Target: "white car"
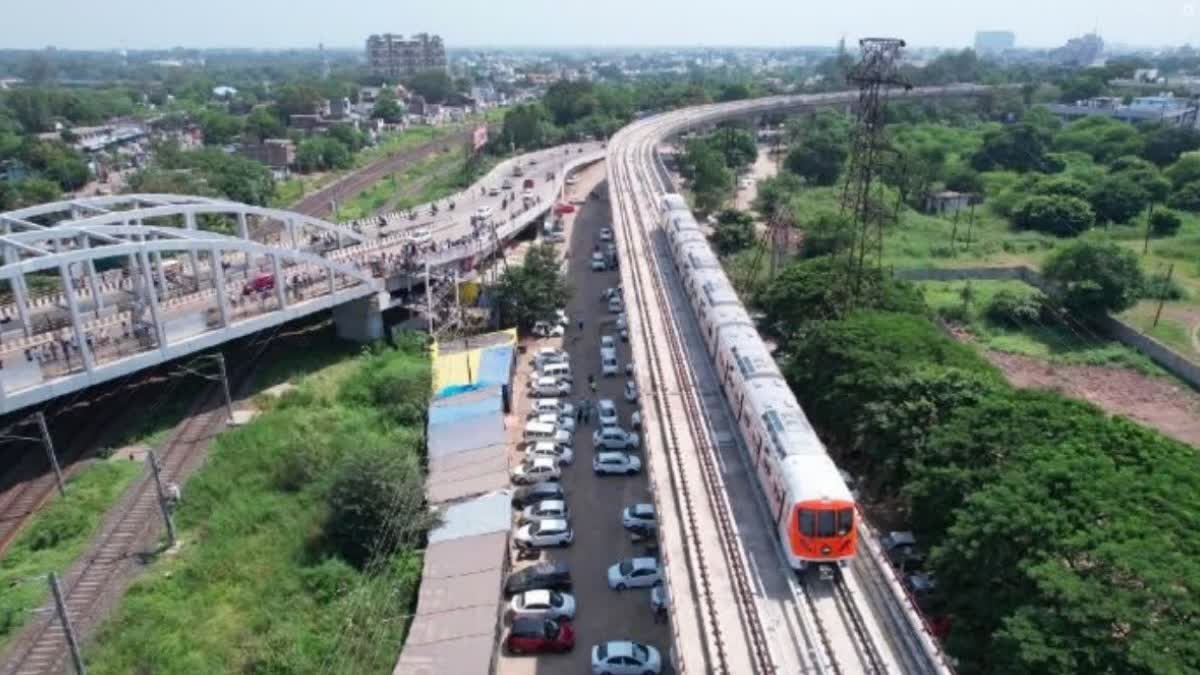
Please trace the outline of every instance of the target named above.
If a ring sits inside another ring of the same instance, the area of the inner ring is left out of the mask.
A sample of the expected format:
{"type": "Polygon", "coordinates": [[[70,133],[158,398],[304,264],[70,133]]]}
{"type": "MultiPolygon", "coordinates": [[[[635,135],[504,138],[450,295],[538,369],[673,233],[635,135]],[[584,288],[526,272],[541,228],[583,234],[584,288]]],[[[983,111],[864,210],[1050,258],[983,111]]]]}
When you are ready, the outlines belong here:
{"type": "Polygon", "coordinates": [[[617,315],[616,322],[616,326],[618,330],[627,330],[627,321],[626,316],[624,312],[617,315]]]}
{"type": "Polygon", "coordinates": [[[564,309],[556,309],[555,312],[555,320],[561,325],[565,327],[569,325],[569,318],[564,309]]]}
{"type": "Polygon", "coordinates": [[[591,258],[590,266],[593,271],[607,271],[607,264],[603,254],[599,252],[594,252],[591,258]]]}
{"type": "Polygon", "coordinates": [[[564,443],[559,443],[551,441],[534,441],[526,444],[524,452],[527,459],[531,459],[539,457],[546,457],[554,459],[561,465],[569,465],[573,463],[573,450],[571,446],[564,443]]]}
{"type": "Polygon", "coordinates": [[[541,337],[560,337],[564,335],[565,331],[565,326],[557,322],[538,321],[534,323],[531,331],[534,336],[541,337]]]}
{"type": "Polygon", "coordinates": [[[638,399],[638,391],[636,382],[631,379],[626,381],[624,392],[625,399],[629,402],[636,402],[638,399]]]}
{"type": "Polygon", "coordinates": [[[527,507],[522,511],[521,518],[523,522],[527,523],[545,520],[568,520],[570,514],[566,502],[562,500],[544,500],[527,507]]]}
{"type": "Polygon", "coordinates": [[[591,656],[591,667],[593,675],[659,675],[662,671],[662,662],[660,652],[655,647],[631,641],[610,641],[593,646],[591,656]]]}
{"type": "Polygon", "coordinates": [[[636,410],[631,414],[630,424],[631,428],[636,430],[641,429],[641,416],[640,411],[636,410]]]}
{"type": "Polygon", "coordinates": [[[600,399],[597,404],[598,421],[601,427],[617,426],[618,422],[618,413],[614,401],[610,399],[600,399]]]}
{"type": "Polygon", "coordinates": [[[554,458],[546,457],[534,457],[514,467],[511,474],[512,483],[520,485],[524,485],[547,481],[556,481],[562,476],[557,462],[554,458]]]}
{"type": "Polygon", "coordinates": [[[602,350],[601,359],[601,364],[602,376],[617,376],[620,372],[620,367],[615,354],[615,350],[602,350]]]}
{"type": "Polygon", "coordinates": [[[491,216],[493,211],[492,207],[488,206],[482,206],[476,209],[475,214],[475,219],[485,220],[491,216]]]}
{"type": "Polygon", "coordinates": [[[548,423],[556,426],[560,429],[573,434],[576,427],[576,422],[574,417],[559,413],[548,412],[540,414],[536,419],[541,422],[548,423]]]}
{"type": "Polygon", "coordinates": [[[600,239],[603,241],[612,241],[612,230],[609,228],[602,228],[600,231],[600,239]]]}
{"type": "Polygon", "coordinates": [[[562,546],[568,546],[574,541],[574,531],[566,520],[558,519],[550,519],[522,525],[514,535],[514,543],[519,548],[562,546]]]}
{"type": "Polygon", "coordinates": [[[616,347],[616,341],[614,337],[610,335],[601,336],[600,344],[601,350],[613,350],[615,353],[616,347]]]}
{"type": "Polygon", "coordinates": [[[624,311],[624,307],[621,298],[618,296],[608,300],[608,311],[611,313],[617,314],[624,311]]]}
{"type": "Polygon", "coordinates": [[[621,523],[626,529],[637,530],[650,530],[656,528],[656,513],[654,505],[650,503],[638,503],[625,508],[622,512],[621,523]]]}
{"type": "Polygon", "coordinates": [[[569,354],[560,348],[552,347],[543,347],[535,353],[530,362],[534,367],[540,370],[544,366],[553,363],[569,363],[569,354]]]}
{"type": "Polygon", "coordinates": [[[630,588],[652,587],[661,580],[661,571],[657,559],[650,557],[626,558],[607,570],[607,578],[610,588],[617,590],[623,590],[630,588]]]}
{"type": "Polygon", "coordinates": [[[531,590],[514,596],[510,604],[511,613],[513,618],[555,619],[574,619],[577,604],[572,594],[548,590],[531,590]]]}
{"type": "Polygon", "coordinates": [[[602,293],[600,298],[604,301],[608,301],[615,297],[620,297],[621,291],[619,287],[607,287],[602,293]]]}
{"type": "Polygon", "coordinates": [[[553,413],[568,417],[574,418],[575,414],[575,409],[573,404],[567,403],[555,398],[539,398],[531,401],[531,409],[526,418],[533,419],[545,413],[553,413]]]}
{"type": "Polygon", "coordinates": [[[540,377],[535,380],[530,379],[529,384],[530,395],[534,397],[560,397],[570,394],[572,387],[571,382],[554,377],[540,377]]]}
{"type": "Polygon", "coordinates": [[[641,462],[639,458],[624,452],[616,451],[602,451],[595,454],[593,460],[593,471],[599,475],[624,475],[629,476],[636,475],[641,469],[641,462]]]}
{"type": "Polygon", "coordinates": [[[602,448],[612,450],[618,450],[637,449],[640,445],[640,438],[638,434],[626,431],[616,426],[604,426],[593,433],[593,444],[597,449],[602,448]]]}

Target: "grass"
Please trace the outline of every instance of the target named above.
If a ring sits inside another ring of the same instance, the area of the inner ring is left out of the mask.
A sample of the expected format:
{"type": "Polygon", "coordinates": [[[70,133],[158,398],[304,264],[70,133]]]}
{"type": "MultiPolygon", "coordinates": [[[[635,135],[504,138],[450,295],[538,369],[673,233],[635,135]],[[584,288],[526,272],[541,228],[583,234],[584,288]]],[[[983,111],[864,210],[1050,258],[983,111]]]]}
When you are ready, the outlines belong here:
{"type": "MultiPolygon", "coordinates": [[[[218,436],[208,461],[187,484],[176,519],[183,545],[176,554],[159,558],[130,589],[117,613],[101,628],[85,655],[91,673],[220,673],[385,672],[392,667],[406,631],[420,574],[421,556],[408,548],[361,572],[330,551],[324,537],[330,487],[344,461],[355,453],[400,454],[415,462],[419,447],[420,431],[394,422],[382,405],[348,400],[347,386],[396,365],[420,362],[427,380],[415,386],[428,389],[425,358],[390,350],[380,355],[333,360],[299,381],[297,390],[283,396],[250,424],[218,436]]],[[[283,365],[274,374],[277,378],[291,369],[283,365]]]]}
{"type": "Polygon", "coordinates": [[[1029,356],[1064,365],[1083,365],[1117,367],[1127,367],[1149,375],[1163,375],[1164,371],[1143,354],[1118,342],[1106,339],[1082,327],[1046,322],[1036,322],[1017,328],[995,324],[984,317],[983,312],[994,295],[1002,290],[1024,294],[1035,291],[1020,281],[920,282],[927,303],[936,312],[968,327],[982,348],[1002,352],[1029,356]],[[969,288],[970,302],[964,303],[964,288],[969,288]]]}
{"type": "Polygon", "coordinates": [[[0,562],[0,651],[48,596],[47,574],[51,572],[63,573],[84,550],[92,536],[101,523],[108,508],[144,468],[144,464],[127,461],[107,460],[89,464],[67,481],[67,496],[55,499],[35,515],[17,537],[0,562]]]}
{"type": "Polygon", "coordinates": [[[338,219],[343,221],[366,217],[384,208],[391,202],[397,210],[436,200],[454,192],[459,188],[429,190],[429,184],[448,174],[458,173],[463,157],[461,149],[453,149],[449,152],[437,153],[408,167],[401,173],[395,173],[381,179],[338,207],[338,219]]]}

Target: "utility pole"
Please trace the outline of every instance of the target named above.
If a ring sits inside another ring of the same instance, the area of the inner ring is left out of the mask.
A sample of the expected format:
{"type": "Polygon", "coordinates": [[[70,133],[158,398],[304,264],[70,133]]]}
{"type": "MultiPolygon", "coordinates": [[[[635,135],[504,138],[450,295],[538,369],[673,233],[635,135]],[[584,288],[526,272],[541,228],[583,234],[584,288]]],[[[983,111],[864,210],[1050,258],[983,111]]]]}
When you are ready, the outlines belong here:
{"type": "Polygon", "coordinates": [[[1173,273],[1174,264],[1173,263],[1168,267],[1168,272],[1163,282],[1162,289],[1152,327],[1157,327],[1160,319],[1163,308],[1168,292],[1169,286],[1173,273]]]}
{"type": "Polygon", "coordinates": [[[48,580],[56,606],[56,610],[63,628],[71,658],[77,675],[87,675],[87,670],[82,657],[78,639],[71,624],[66,605],[56,574],[52,572],[48,574],[48,580]]]}
{"type": "Polygon", "coordinates": [[[968,249],[971,246],[973,226],[975,221],[975,204],[973,200],[970,206],[968,228],[965,245],[968,249]]]}
{"type": "Polygon", "coordinates": [[[234,418],[232,404],[231,393],[227,374],[226,363],[223,354],[219,352],[213,356],[218,364],[226,407],[228,421],[232,422],[234,418]]]}
{"type": "Polygon", "coordinates": [[[434,337],[434,322],[431,283],[432,283],[431,272],[431,264],[427,261],[425,267],[426,272],[425,277],[426,305],[428,324],[428,331],[430,336],[434,337]]]}
{"type": "Polygon", "coordinates": [[[151,467],[156,486],[157,497],[160,508],[168,533],[169,547],[174,547],[177,541],[176,533],[170,511],[170,509],[162,482],[159,462],[155,452],[152,450],[148,452],[147,460],[151,467]]]}
{"type": "Polygon", "coordinates": [[[1149,246],[1151,237],[1152,217],[1154,210],[1154,205],[1152,202],[1148,208],[1146,232],[1144,241],[1143,254],[1144,255],[1148,254],[1149,246]]]}
{"type": "Polygon", "coordinates": [[[950,244],[952,255],[955,253],[956,236],[959,222],[959,218],[961,209],[956,209],[954,213],[952,232],[951,240],[950,244]]]}
{"type": "Polygon", "coordinates": [[[50,464],[54,472],[57,486],[60,495],[65,496],[65,485],[61,468],[57,459],[55,451],[45,418],[43,411],[38,411],[35,416],[41,435],[42,442],[50,464]]]}

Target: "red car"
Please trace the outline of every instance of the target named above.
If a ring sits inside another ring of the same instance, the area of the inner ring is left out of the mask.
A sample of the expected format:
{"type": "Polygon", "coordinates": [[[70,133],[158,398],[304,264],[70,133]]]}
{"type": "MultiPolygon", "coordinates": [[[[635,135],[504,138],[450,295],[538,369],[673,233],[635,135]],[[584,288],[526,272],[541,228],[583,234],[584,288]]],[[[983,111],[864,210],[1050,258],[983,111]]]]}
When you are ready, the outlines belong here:
{"type": "Polygon", "coordinates": [[[561,215],[570,214],[575,212],[576,208],[573,204],[565,203],[559,203],[554,208],[554,215],[561,215]]]}
{"type": "Polygon", "coordinates": [[[575,640],[573,627],[569,621],[562,620],[519,618],[514,620],[505,642],[506,647],[511,654],[519,654],[558,652],[566,652],[573,649],[575,640]]]}
{"type": "Polygon", "coordinates": [[[250,295],[257,292],[272,290],[276,284],[273,275],[264,273],[258,275],[246,283],[243,288],[243,295],[250,295]]]}

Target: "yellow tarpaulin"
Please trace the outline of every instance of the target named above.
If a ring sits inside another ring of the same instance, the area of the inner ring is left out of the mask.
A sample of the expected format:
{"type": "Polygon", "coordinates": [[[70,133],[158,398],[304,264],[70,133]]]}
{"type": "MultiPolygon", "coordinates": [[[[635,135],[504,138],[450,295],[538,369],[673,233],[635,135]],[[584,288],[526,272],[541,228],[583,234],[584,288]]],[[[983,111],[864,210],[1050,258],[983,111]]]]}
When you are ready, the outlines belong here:
{"type": "Polygon", "coordinates": [[[515,328],[504,331],[472,337],[467,340],[454,340],[446,344],[435,342],[432,348],[433,378],[433,388],[436,393],[448,387],[459,386],[473,383],[475,374],[479,372],[481,355],[485,349],[503,345],[515,345],[517,340],[517,332],[515,328]]]}

